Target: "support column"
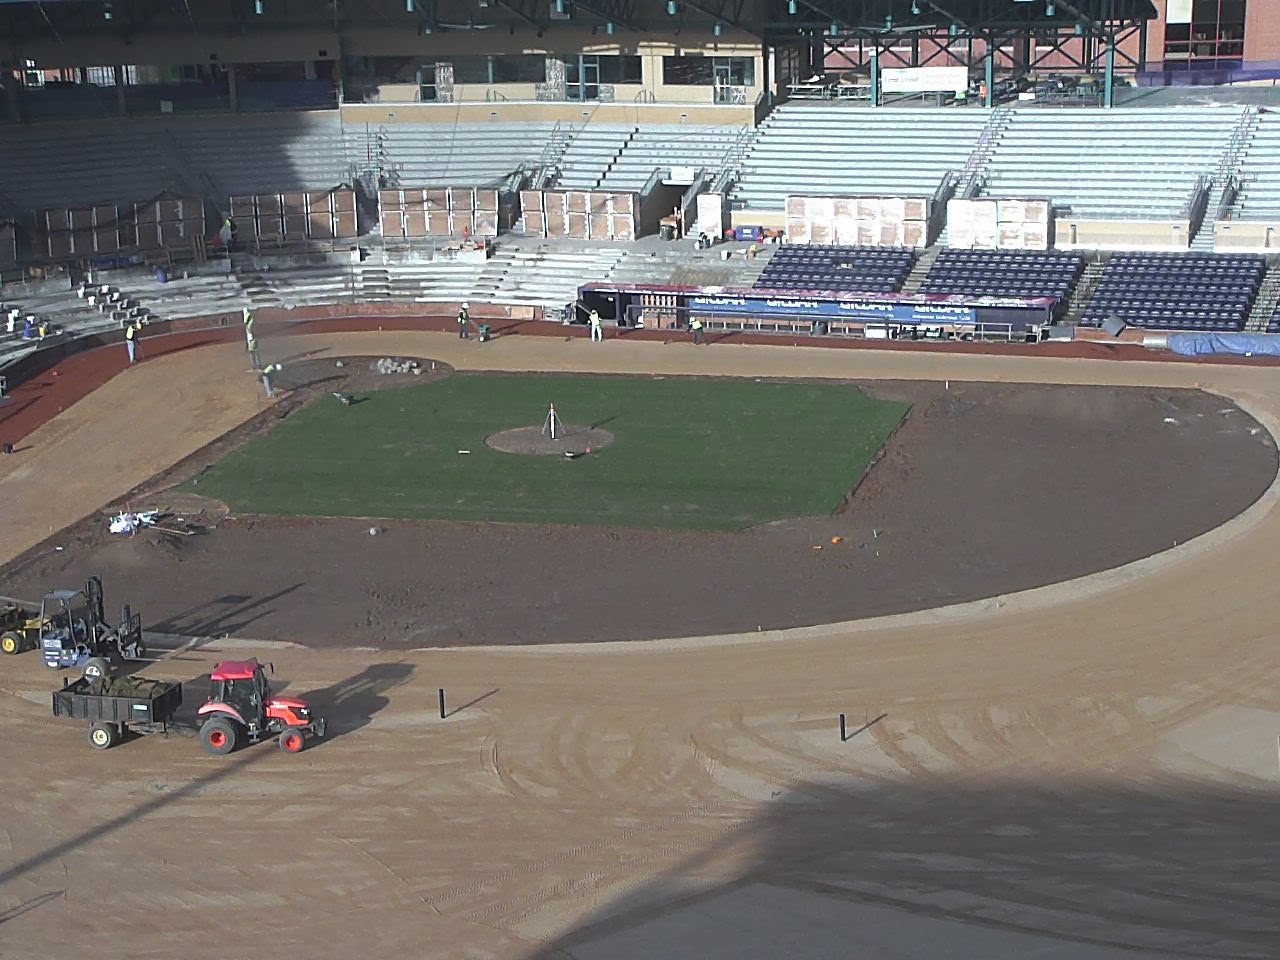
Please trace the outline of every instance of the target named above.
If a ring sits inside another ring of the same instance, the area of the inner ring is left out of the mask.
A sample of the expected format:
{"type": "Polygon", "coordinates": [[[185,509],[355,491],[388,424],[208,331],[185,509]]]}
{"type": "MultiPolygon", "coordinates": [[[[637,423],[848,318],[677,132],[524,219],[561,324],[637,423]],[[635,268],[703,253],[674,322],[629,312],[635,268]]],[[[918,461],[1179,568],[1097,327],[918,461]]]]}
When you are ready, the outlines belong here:
{"type": "Polygon", "coordinates": [[[113,66],[113,77],[115,85],[115,91],[117,111],[119,115],[126,115],[128,111],[126,96],[126,80],[124,66],[118,64],[113,66]]]}
{"type": "Polygon", "coordinates": [[[994,107],[994,90],[995,60],[996,50],[989,34],[986,43],[986,51],[984,57],[984,76],[985,94],[983,102],[983,107],[990,108],[994,107]]]}
{"type": "Polygon", "coordinates": [[[229,107],[232,113],[238,113],[239,109],[236,66],[233,62],[225,65],[228,85],[228,89],[229,107]]]}
{"type": "Polygon", "coordinates": [[[1139,74],[1145,73],[1147,65],[1148,43],[1148,28],[1146,19],[1139,22],[1139,42],[1137,62],[1137,70],[1139,74]]]}
{"type": "Polygon", "coordinates": [[[1115,59],[1115,35],[1114,31],[1109,31],[1106,40],[1106,52],[1104,86],[1104,106],[1110,109],[1114,104],[1114,89],[1115,79],[1114,75],[1115,59]]]}
{"type": "Polygon", "coordinates": [[[880,106],[880,66],[878,42],[872,52],[870,64],[870,94],[871,104],[874,108],[880,106]]]}

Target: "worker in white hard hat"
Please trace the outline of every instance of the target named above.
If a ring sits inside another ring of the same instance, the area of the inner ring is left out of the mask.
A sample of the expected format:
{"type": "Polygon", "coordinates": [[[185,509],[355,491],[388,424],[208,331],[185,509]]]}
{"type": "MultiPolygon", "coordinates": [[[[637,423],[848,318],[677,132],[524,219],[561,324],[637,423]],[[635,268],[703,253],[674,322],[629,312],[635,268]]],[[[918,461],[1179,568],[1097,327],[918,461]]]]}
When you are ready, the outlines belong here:
{"type": "Polygon", "coordinates": [[[470,323],[469,310],[469,303],[463,301],[457,316],[457,321],[460,340],[469,338],[469,327],[470,323]]]}
{"type": "Polygon", "coordinates": [[[263,386],[268,399],[272,399],[274,395],[272,381],[273,377],[282,369],[282,364],[278,363],[273,363],[268,365],[261,370],[261,377],[263,386]]]}

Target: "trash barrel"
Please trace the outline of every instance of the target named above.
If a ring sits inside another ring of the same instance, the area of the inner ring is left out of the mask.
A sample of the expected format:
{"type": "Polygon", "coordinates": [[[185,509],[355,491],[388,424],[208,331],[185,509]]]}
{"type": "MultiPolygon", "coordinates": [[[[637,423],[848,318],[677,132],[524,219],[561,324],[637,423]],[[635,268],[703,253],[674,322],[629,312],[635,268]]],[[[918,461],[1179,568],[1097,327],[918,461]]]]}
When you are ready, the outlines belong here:
{"type": "Polygon", "coordinates": [[[490,332],[490,325],[486,324],[478,324],[478,338],[480,342],[485,342],[489,341],[491,337],[490,332]]]}
{"type": "Polygon", "coordinates": [[[168,282],[168,273],[166,268],[162,267],[156,267],[155,276],[157,283],[164,284],[168,282]]]}

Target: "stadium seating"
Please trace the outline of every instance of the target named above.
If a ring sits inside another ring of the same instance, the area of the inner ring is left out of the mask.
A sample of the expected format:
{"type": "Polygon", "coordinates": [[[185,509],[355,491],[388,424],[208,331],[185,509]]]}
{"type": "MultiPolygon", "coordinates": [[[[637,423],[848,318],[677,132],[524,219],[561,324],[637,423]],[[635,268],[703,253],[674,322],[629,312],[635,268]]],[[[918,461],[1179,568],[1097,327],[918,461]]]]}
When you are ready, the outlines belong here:
{"type": "Polygon", "coordinates": [[[1280,114],[1262,111],[1240,167],[1241,187],[1233,212],[1235,218],[1245,220],[1280,220],[1280,114]]]}
{"type": "Polygon", "coordinates": [[[1131,326],[1155,330],[1242,331],[1265,271],[1265,258],[1260,255],[1226,255],[1119,253],[1110,256],[1100,281],[1081,318],[1081,325],[1096,326],[1113,317],[1131,326]]]}
{"type": "Polygon", "coordinates": [[[876,293],[899,292],[914,262],[913,250],[848,246],[797,245],[779,247],[753,286],[764,289],[813,290],[876,293]]]}
{"type": "Polygon", "coordinates": [[[1084,258],[1079,254],[1055,251],[1004,251],[944,249],[938,255],[920,288],[922,293],[981,295],[1035,298],[1050,297],[1066,301],[1084,269],[1084,258]]]}
{"type": "Polygon", "coordinates": [[[975,147],[990,113],[981,109],[954,110],[919,108],[858,108],[798,103],[780,105],[760,126],[754,144],[744,161],[734,201],[750,210],[782,212],[787,195],[898,196],[931,197],[947,171],[960,172],[975,147]]]}
{"type": "Polygon", "coordinates": [[[204,195],[222,199],[233,195],[327,189],[352,180],[358,170],[368,169],[379,153],[403,185],[494,185],[522,165],[538,162],[553,125],[544,123],[489,125],[392,125],[375,131],[343,126],[336,112],[315,112],[166,120],[104,121],[48,124],[7,131],[0,155],[0,182],[20,210],[144,200],[166,190],[179,195],[204,195]]]}
{"type": "Polygon", "coordinates": [[[608,169],[620,155],[637,128],[633,126],[589,123],[574,134],[572,139],[559,161],[560,176],[555,187],[566,189],[592,190],[597,188],[608,169]]]}
{"type": "MultiPolygon", "coordinates": [[[[393,124],[380,128],[376,133],[396,181],[405,187],[450,185],[471,186],[495,186],[523,165],[530,169],[539,162],[554,127],[552,123],[492,123],[488,124],[393,124]]],[[[355,161],[367,162],[361,153],[367,156],[371,137],[367,131],[348,128],[345,141],[347,153],[355,161]]]]}
{"type": "Polygon", "coordinates": [[[741,127],[711,127],[692,125],[649,125],[638,129],[626,143],[620,154],[605,172],[599,186],[601,190],[640,191],[655,169],[680,166],[718,171],[724,159],[742,134],[741,127]]]}
{"type": "Polygon", "coordinates": [[[1050,200],[1056,207],[1068,206],[1075,217],[1102,219],[1178,219],[1192,195],[1197,176],[1214,172],[1241,115],[1240,107],[1183,107],[1155,108],[1050,110],[1041,108],[1018,109],[996,142],[985,166],[985,196],[1050,200]]]}

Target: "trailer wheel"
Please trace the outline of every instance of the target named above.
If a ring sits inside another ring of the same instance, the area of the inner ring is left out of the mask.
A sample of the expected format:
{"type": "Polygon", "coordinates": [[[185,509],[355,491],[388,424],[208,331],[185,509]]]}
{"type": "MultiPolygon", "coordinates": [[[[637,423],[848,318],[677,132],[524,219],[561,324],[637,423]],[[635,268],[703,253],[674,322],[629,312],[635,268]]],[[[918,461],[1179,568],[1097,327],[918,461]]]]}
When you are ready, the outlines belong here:
{"type": "Polygon", "coordinates": [[[0,649],[4,654],[15,655],[21,652],[25,646],[24,638],[16,632],[12,631],[7,631],[0,635],[0,649]]]}
{"type": "Polygon", "coordinates": [[[230,753],[237,745],[239,737],[236,725],[231,721],[224,718],[214,717],[205,722],[200,730],[200,740],[205,750],[214,755],[222,755],[230,753]]]}
{"type": "Polygon", "coordinates": [[[114,724],[99,722],[91,726],[88,737],[91,747],[98,750],[105,750],[114,746],[119,740],[119,732],[114,724]]]}
{"type": "Polygon", "coordinates": [[[305,738],[301,731],[291,728],[284,731],[279,738],[279,745],[282,750],[287,753],[294,754],[300,753],[304,748],[305,744],[305,738]]]}
{"type": "Polygon", "coordinates": [[[95,679],[105,677],[109,675],[112,670],[110,664],[105,658],[95,657],[89,659],[84,666],[83,675],[91,679],[95,679]]]}

